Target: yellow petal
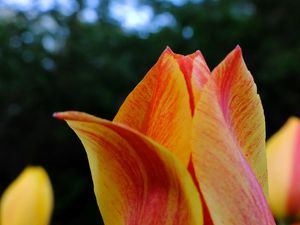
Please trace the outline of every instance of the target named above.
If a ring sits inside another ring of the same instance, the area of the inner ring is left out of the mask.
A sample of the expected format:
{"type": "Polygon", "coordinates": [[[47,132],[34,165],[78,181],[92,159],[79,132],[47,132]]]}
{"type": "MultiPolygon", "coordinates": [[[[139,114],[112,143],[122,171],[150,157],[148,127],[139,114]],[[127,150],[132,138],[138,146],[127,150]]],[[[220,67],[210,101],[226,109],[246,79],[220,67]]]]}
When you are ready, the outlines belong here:
{"type": "Polygon", "coordinates": [[[265,184],[266,174],[266,168],[264,146],[264,119],[261,104],[256,92],[256,88],[252,78],[243,61],[240,48],[238,46],[234,51],[229,54],[225,59],[213,72],[208,82],[203,90],[195,112],[194,121],[193,148],[192,157],[196,176],[213,221],[215,225],[264,225],[275,224],[261,188],[249,165],[246,160],[246,158],[260,179],[261,184],[265,184]]]}
{"type": "Polygon", "coordinates": [[[202,212],[200,196],[194,184],[190,175],[184,165],[172,154],[162,146],[136,131],[122,125],[115,124],[111,122],[82,113],[74,112],[56,113],[55,118],[64,119],[75,132],[82,142],[86,150],[91,170],[94,185],[94,189],[99,207],[104,221],[106,225],[184,225],[202,225],[202,212]]]}
{"type": "Polygon", "coordinates": [[[1,225],[48,225],[49,223],[53,207],[53,193],[50,181],[48,176],[46,172],[43,168],[39,167],[27,167],[18,177],[6,190],[3,195],[1,199],[1,206],[0,213],[1,225]]]}
{"type": "Polygon", "coordinates": [[[122,123],[140,132],[153,139],[164,146],[172,152],[187,166],[190,157],[191,151],[190,141],[192,125],[192,112],[189,101],[190,97],[184,75],[180,68],[178,63],[170,49],[166,49],[162,54],[158,61],[147,74],[145,77],[128,96],[115,117],[114,122],[122,123]]]}
{"type": "Polygon", "coordinates": [[[286,124],[275,134],[267,141],[267,158],[268,162],[269,184],[269,203],[274,215],[278,218],[282,218],[295,215],[300,214],[300,182],[299,184],[300,176],[300,120],[296,118],[290,118],[286,124]]]}

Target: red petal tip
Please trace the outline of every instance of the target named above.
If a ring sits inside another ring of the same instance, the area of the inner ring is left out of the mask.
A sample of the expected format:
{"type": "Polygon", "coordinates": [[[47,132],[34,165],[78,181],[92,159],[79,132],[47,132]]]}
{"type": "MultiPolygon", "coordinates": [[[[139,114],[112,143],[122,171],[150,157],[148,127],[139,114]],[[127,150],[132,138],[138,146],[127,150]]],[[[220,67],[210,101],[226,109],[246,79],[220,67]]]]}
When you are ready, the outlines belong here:
{"type": "Polygon", "coordinates": [[[57,119],[64,120],[75,120],[85,115],[84,114],[84,113],[79,112],[75,111],[67,111],[65,112],[57,112],[53,113],[53,115],[52,116],[57,119]]]}
{"type": "Polygon", "coordinates": [[[242,50],[240,46],[241,45],[237,45],[234,50],[240,53],[241,54],[242,54],[242,50]]]}
{"type": "Polygon", "coordinates": [[[202,58],[204,60],[205,60],[203,55],[201,51],[200,50],[196,50],[192,55],[202,58]]]}
{"type": "Polygon", "coordinates": [[[163,53],[166,53],[174,55],[174,53],[170,47],[168,46],[166,46],[165,51],[164,49],[163,53]]]}
{"type": "Polygon", "coordinates": [[[58,119],[63,119],[63,114],[60,112],[55,112],[51,115],[55,118],[58,119]]]}

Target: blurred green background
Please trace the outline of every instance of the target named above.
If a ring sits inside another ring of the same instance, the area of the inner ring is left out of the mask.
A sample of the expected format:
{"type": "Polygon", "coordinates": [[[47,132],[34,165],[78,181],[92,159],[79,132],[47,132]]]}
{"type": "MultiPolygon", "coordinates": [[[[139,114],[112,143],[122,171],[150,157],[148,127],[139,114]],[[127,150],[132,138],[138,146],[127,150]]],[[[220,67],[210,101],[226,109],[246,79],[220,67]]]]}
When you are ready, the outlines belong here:
{"type": "Polygon", "coordinates": [[[55,209],[51,225],[69,224],[76,225],[89,224],[102,224],[93,192],[92,182],[84,150],[76,136],[63,122],[52,118],[53,112],[73,109],[88,112],[103,118],[112,119],[125,97],[156,61],[163,50],[168,44],[176,53],[189,54],[200,48],[212,70],[238,43],[242,48],[245,60],[255,79],[264,106],[267,125],[267,135],[274,133],[286,120],[290,115],[300,116],[300,16],[299,12],[300,1],[288,0],[181,0],[155,0],[130,0],[126,1],[110,0],[1,0],[0,5],[0,162],[0,192],[17,176],[26,165],[43,165],[49,173],[55,190],[55,209]]]}

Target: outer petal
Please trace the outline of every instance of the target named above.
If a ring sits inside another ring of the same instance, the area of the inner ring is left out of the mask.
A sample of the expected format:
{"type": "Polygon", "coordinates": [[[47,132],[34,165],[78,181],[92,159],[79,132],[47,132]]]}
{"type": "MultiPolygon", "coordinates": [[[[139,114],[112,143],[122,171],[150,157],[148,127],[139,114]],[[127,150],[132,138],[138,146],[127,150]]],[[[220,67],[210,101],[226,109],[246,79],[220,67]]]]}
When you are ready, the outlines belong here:
{"type": "Polygon", "coordinates": [[[0,211],[1,225],[45,225],[49,224],[50,219],[53,207],[53,193],[50,181],[46,172],[43,168],[39,167],[27,167],[19,176],[8,188],[4,193],[1,200],[1,209],[0,211]]]}
{"type": "Polygon", "coordinates": [[[131,225],[135,224],[144,225],[198,225],[202,224],[202,213],[200,197],[188,171],[172,154],[163,147],[150,139],[131,129],[124,126],[115,124],[86,114],[73,112],[67,112],[54,115],[61,119],[65,119],[70,126],[80,138],[87,152],[93,179],[95,191],[99,207],[106,225],[131,225]]]}
{"type": "Polygon", "coordinates": [[[187,166],[189,160],[191,151],[190,142],[192,123],[192,116],[194,109],[194,95],[197,100],[200,90],[205,83],[207,79],[209,71],[203,58],[199,51],[192,55],[186,56],[178,55],[173,53],[169,47],[163,53],[156,64],[147,74],[144,78],[131,93],[124,102],[114,120],[115,121],[129,126],[152,138],[169,149],[187,166]]]}
{"type": "Polygon", "coordinates": [[[256,89],[251,76],[247,70],[242,58],[241,51],[238,46],[233,52],[229,54],[223,62],[216,68],[204,89],[196,109],[194,120],[193,151],[193,160],[196,176],[198,179],[200,187],[215,225],[223,224],[226,225],[254,225],[275,224],[265,199],[261,188],[245,158],[247,158],[256,172],[260,176],[261,184],[265,178],[266,180],[263,143],[264,139],[264,129],[263,114],[259,98],[256,93],[256,89]],[[255,163],[259,164],[258,168],[255,163]]]}
{"type": "Polygon", "coordinates": [[[268,173],[269,171],[269,202],[274,215],[279,218],[290,216],[295,216],[296,214],[300,214],[300,182],[299,184],[300,176],[300,120],[296,118],[291,118],[279,131],[268,140],[267,145],[268,173]]]}

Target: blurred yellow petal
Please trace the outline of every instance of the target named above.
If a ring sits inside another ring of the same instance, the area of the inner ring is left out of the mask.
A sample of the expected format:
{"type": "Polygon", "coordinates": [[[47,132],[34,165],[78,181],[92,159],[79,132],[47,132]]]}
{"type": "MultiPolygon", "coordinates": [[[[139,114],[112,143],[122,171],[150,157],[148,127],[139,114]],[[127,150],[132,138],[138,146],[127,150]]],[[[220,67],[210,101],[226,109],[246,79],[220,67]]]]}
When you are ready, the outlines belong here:
{"type": "Polygon", "coordinates": [[[266,159],[264,145],[264,119],[263,112],[260,100],[256,92],[256,88],[251,75],[245,65],[242,56],[241,49],[238,47],[230,53],[220,65],[216,67],[201,94],[201,96],[196,108],[194,119],[193,149],[192,154],[195,173],[212,218],[214,225],[266,225],[275,224],[262,190],[258,182],[249,165],[249,163],[259,179],[262,185],[266,185],[266,159]]]}
{"type": "Polygon", "coordinates": [[[267,155],[269,179],[269,203],[274,214],[278,218],[296,216],[300,214],[300,142],[300,120],[294,117],[289,119],[285,125],[267,141],[267,155]]]}
{"type": "Polygon", "coordinates": [[[50,224],[50,219],[53,207],[53,193],[51,184],[48,176],[45,170],[41,167],[31,167],[31,166],[24,169],[24,170],[17,178],[5,191],[1,199],[1,206],[0,213],[1,225],[46,225],[50,224]]]}
{"type": "Polygon", "coordinates": [[[64,113],[56,113],[54,117],[66,120],[68,124],[75,132],[82,142],[87,153],[92,175],[96,197],[103,219],[106,225],[188,225],[202,225],[202,210],[200,197],[196,187],[188,171],[182,163],[172,154],[162,146],[138,132],[130,128],[83,113],[73,112],[66,112],[64,113]]]}

